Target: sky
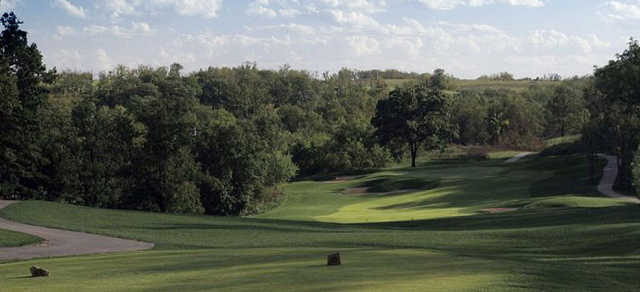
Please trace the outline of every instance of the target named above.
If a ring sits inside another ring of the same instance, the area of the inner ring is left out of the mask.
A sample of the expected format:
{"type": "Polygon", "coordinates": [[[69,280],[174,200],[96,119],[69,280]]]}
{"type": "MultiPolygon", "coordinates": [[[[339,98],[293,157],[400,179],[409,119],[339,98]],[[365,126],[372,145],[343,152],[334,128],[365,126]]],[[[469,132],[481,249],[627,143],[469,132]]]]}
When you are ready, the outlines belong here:
{"type": "Polygon", "coordinates": [[[630,38],[638,38],[640,23],[640,0],[597,1],[593,0],[0,0],[0,11],[14,11],[23,21],[31,42],[35,42],[43,53],[46,66],[64,70],[87,71],[95,73],[106,71],[120,64],[132,67],[140,65],[167,66],[176,62],[182,64],[187,72],[211,66],[237,66],[247,62],[255,62],[260,68],[277,69],[284,65],[313,72],[334,72],[342,68],[361,69],[395,69],[422,73],[441,68],[459,78],[475,78],[481,75],[507,71],[518,77],[535,77],[554,72],[566,77],[593,73],[594,66],[602,66],[625,49],[630,38]]]}

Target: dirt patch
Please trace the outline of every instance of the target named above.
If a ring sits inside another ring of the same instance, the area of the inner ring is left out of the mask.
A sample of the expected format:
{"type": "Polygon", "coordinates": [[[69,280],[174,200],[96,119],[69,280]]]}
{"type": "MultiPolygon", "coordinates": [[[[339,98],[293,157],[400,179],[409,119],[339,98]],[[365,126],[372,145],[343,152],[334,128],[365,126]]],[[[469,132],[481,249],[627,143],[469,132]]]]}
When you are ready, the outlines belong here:
{"type": "Polygon", "coordinates": [[[518,210],[518,208],[490,208],[486,209],[483,209],[479,211],[483,213],[493,214],[511,212],[513,212],[518,210]]]}

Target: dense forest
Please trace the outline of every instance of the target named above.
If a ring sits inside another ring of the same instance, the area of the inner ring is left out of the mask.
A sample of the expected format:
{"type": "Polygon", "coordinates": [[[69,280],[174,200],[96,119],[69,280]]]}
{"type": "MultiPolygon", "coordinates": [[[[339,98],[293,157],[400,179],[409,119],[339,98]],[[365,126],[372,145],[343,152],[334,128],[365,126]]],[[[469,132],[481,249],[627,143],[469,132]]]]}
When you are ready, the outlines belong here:
{"type": "MultiPolygon", "coordinates": [[[[18,18],[12,13],[2,15],[3,30],[0,39],[0,197],[8,199],[33,199],[52,200],[97,207],[147,210],[160,212],[229,215],[258,213],[279,201],[278,185],[300,176],[380,168],[393,161],[411,157],[413,164],[420,151],[439,151],[452,145],[487,145],[494,147],[541,150],[545,138],[581,134],[583,139],[574,150],[590,155],[597,152],[614,152],[619,155],[622,168],[619,185],[629,190],[633,188],[633,162],[640,137],[640,46],[632,39],[627,50],[591,76],[561,80],[557,76],[540,78],[551,82],[530,81],[525,89],[494,88],[472,89],[459,88],[460,81],[439,69],[427,74],[407,73],[396,70],[361,71],[344,69],[336,73],[317,74],[284,66],[278,70],[264,70],[251,63],[232,68],[208,68],[186,74],[178,63],[165,67],[118,67],[95,76],[90,73],[48,70],[36,45],[30,44],[18,18]],[[388,84],[387,79],[406,79],[400,84],[388,84]]],[[[514,80],[510,73],[499,73],[479,78],[507,82],[514,80]]]]}

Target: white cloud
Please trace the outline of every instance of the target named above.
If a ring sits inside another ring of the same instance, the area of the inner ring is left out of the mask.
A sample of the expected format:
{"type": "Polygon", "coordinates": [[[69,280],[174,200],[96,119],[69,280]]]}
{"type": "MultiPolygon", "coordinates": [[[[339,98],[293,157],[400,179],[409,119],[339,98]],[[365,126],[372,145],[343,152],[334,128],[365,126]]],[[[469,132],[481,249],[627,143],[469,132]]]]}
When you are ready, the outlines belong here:
{"type": "Polygon", "coordinates": [[[387,6],[386,1],[364,0],[321,0],[319,1],[330,7],[335,8],[345,9],[358,11],[362,13],[366,13],[368,14],[385,11],[387,6]]]}
{"type": "Polygon", "coordinates": [[[75,34],[76,32],[74,28],[69,26],[57,26],[56,31],[55,35],[54,33],[54,38],[58,40],[60,40],[64,38],[66,36],[75,34]]]}
{"type": "Polygon", "coordinates": [[[387,7],[387,0],[254,0],[250,2],[246,11],[248,15],[255,15],[272,18],[279,16],[286,17],[294,17],[302,15],[309,15],[318,14],[322,12],[329,13],[333,11],[342,11],[345,13],[356,12],[362,14],[372,14],[386,11],[387,7]]]}
{"type": "Polygon", "coordinates": [[[104,6],[105,8],[109,9],[114,17],[118,17],[122,15],[133,15],[148,12],[154,12],[160,9],[171,8],[179,14],[186,16],[200,16],[206,18],[214,18],[218,16],[218,12],[222,7],[223,0],[103,0],[104,6]]]}
{"type": "Polygon", "coordinates": [[[0,0],[0,13],[6,12],[14,9],[17,7],[18,3],[19,3],[23,0],[0,0]]]}
{"type": "Polygon", "coordinates": [[[91,25],[84,28],[84,32],[90,35],[94,35],[109,34],[117,37],[124,38],[132,38],[136,36],[148,36],[154,33],[149,24],[144,22],[132,22],[129,27],[122,27],[118,25],[107,26],[95,25],[91,25]]]}
{"type": "Polygon", "coordinates": [[[367,36],[353,36],[345,38],[353,51],[355,52],[356,56],[364,56],[377,54],[381,53],[379,41],[376,38],[367,36]]]}
{"type": "Polygon", "coordinates": [[[274,9],[266,7],[270,4],[268,0],[257,0],[249,4],[249,6],[247,10],[247,14],[252,15],[256,15],[268,17],[272,18],[277,16],[279,14],[274,9]]]}
{"type": "Polygon", "coordinates": [[[135,6],[138,5],[131,2],[126,1],[128,0],[105,0],[106,8],[110,10],[111,10],[112,14],[114,17],[118,17],[121,15],[129,15],[134,13],[135,11],[135,6]]]}
{"type": "Polygon", "coordinates": [[[102,71],[111,69],[114,66],[112,61],[105,49],[100,48],[96,50],[96,54],[95,54],[97,62],[98,62],[98,70],[102,71]]]}
{"type": "Polygon", "coordinates": [[[291,1],[287,0],[255,0],[248,4],[248,7],[246,11],[248,15],[254,15],[272,18],[277,16],[288,17],[294,17],[311,13],[317,13],[317,7],[310,5],[304,6],[296,0],[291,1]]]}
{"type": "Polygon", "coordinates": [[[83,57],[80,52],[76,49],[61,49],[55,53],[54,52],[54,56],[57,62],[57,66],[61,68],[67,69],[78,70],[86,70],[86,68],[81,68],[85,65],[83,57]]]}
{"type": "Polygon", "coordinates": [[[341,24],[347,24],[364,27],[376,27],[380,24],[370,16],[357,11],[346,12],[342,10],[331,10],[331,14],[335,20],[337,22],[341,24]]]}
{"type": "Polygon", "coordinates": [[[299,10],[297,9],[288,8],[284,9],[279,9],[278,12],[281,15],[287,17],[294,17],[302,14],[303,13],[299,10]]]}
{"type": "Polygon", "coordinates": [[[316,30],[312,27],[307,25],[292,23],[287,24],[271,25],[253,27],[247,27],[247,31],[275,31],[280,32],[287,31],[300,34],[314,34],[316,30]]]}
{"type": "Polygon", "coordinates": [[[528,42],[532,45],[534,49],[551,50],[565,49],[573,51],[581,51],[585,53],[591,53],[594,49],[605,48],[609,48],[611,43],[604,42],[595,35],[593,35],[586,37],[574,35],[570,35],[554,30],[536,30],[529,35],[528,42]]]}
{"type": "Polygon", "coordinates": [[[496,4],[505,4],[513,6],[541,7],[543,7],[545,3],[541,0],[416,0],[431,9],[442,10],[446,10],[453,9],[459,6],[479,7],[482,6],[496,4]]]}
{"type": "Polygon", "coordinates": [[[222,4],[222,0],[151,0],[160,4],[167,3],[165,4],[173,5],[178,13],[182,15],[192,16],[197,15],[202,16],[206,18],[213,18],[217,17],[218,13],[221,8],[222,4]]]}
{"type": "MultiPolygon", "coordinates": [[[[378,1],[306,0],[254,0],[243,2],[237,20],[227,21],[230,16],[219,19],[228,23],[213,26],[205,19],[191,19],[184,22],[184,26],[172,26],[165,30],[164,24],[159,22],[167,15],[180,18],[181,13],[196,13],[180,10],[179,5],[188,2],[181,0],[102,0],[102,6],[91,9],[91,17],[100,12],[96,17],[97,22],[81,27],[55,26],[41,33],[41,40],[37,40],[51,66],[72,66],[97,72],[118,64],[138,64],[165,65],[174,62],[183,63],[187,72],[208,66],[235,66],[247,61],[256,61],[260,67],[277,69],[283,64],[290,64],[295,68],[322,71],[334,71],[344,67],[361,69],[380,68],[395,68],[408,71],[429,72],[438,66],[461,77],[474,77],[492,72],[509,71],[518,76],[534,76],[550,72],[566,75],[590,73],[594,64],[602,64],[622,48],[626,38],[619,40],[614,31],[583,28],[594,33],[583,33],[570,26],[560,26],[556,29],[548,28],[550,24],[559,22],[534,19],[546,24],[544,29],[527,31],[528,24],[500,25],[488,25],[472,17],[445,23],[437,15],[418,18],[402,18],[409,1],[418,6],[417,0],[378,1]],[[132,20],[106,18],[110,14],[132,20]],[[254,21],[255,15],[272,18],[254,21]],[[250,11],[252,3],[263,10],[250,11]],[[123,38],[127,40],[127,46],[122,46],[123,38]]],[[[550,1],[464,0],[432,1],[436,7],[469,7],[493,4],[534,6],[550,1]]],[[[640,7],[640,0],[618,0],[614,2],[637,3],[640,7]]],[[[207,18],[206,13],[198,12],[199,17],[207,18]]],[[[73,3],[84,3],[77,0],[67,0],[73,3]]],[[[593,8],[604,8],[603,3],[593,8]]],[[[59,8],[57,14],[65,14],[59,8]]]]}
{"type": "Polygon", "coordinates": [[[625,2],[615,1],[608,1],[604,6],[604,15],[610,19],[619,20],[640,20],[640,1],[625,2]]]}
{"type": "Polygon", "coordinates": [[[86,12],[84,8],[73,4],[67,0],[55,0],[55,5],[61,8],[67,12],[69,14],[73,16],[81,18],[85,18],[86,16],[86,12]]]}

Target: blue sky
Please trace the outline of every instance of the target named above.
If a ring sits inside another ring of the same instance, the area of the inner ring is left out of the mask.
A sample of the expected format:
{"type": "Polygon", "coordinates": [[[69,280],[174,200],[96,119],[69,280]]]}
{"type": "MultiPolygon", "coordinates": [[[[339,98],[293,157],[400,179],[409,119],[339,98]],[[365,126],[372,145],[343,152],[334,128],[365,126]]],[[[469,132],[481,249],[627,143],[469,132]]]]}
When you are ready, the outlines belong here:
{"type": "Polygon", "coordinates": [[[179,62],[189,71],[210,66],[237,66],[247,61],[256,62],[259,67],[276,69],[285,64],[314,72],[335,71],[343,67],[359,69],[396,69],[419,72],[430,72],[440,67],[458,77],[474,78],[480,75],[508,71],[519,77],[536,77],[550,72],[566,76],[590,74],[594,65],[601,66],[623,49],[631,36],[637,38],[640,25],[640,0],[595,1],[587,0],[92,0],[0,0],[0,10],[15,10],[30,33],[30,40],[37,43],[48,65],[63,69],[101,72],[119,64],[134,66],[142,64],[157,66],[179,62]]]}

